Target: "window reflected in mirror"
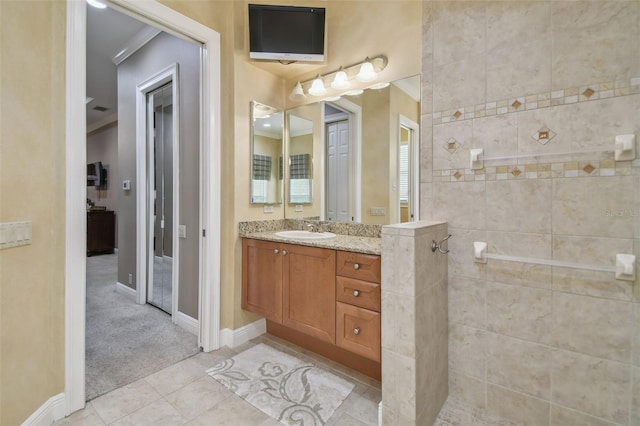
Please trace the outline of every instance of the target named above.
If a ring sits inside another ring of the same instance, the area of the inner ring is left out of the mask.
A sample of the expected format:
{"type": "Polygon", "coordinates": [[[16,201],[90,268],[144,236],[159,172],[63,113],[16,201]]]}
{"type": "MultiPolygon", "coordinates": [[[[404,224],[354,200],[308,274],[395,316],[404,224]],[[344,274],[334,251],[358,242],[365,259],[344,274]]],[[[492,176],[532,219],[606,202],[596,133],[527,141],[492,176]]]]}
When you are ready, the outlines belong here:
{"type": "Polygon", "coordinates": [[[294,204],[308,204],[313,202],[313,121],[291,114],[289,115],[289,203],[294,204]]]}
{"type": "Polygon", "coordinates": [[[251,162],[251,204],[282,204],[283,181],[283,112],[255,101],[252,103],[251,162]]]}

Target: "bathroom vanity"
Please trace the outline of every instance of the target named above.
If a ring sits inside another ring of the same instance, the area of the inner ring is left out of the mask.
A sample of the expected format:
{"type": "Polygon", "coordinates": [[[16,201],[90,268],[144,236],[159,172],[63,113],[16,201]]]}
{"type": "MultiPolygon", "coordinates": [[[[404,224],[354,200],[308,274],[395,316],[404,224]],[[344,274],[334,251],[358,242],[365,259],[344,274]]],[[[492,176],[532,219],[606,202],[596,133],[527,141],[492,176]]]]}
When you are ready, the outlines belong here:
{"type": "Polygon", "coordinates": [[[242,308],[263,315],[267,320],[267,329],[269,333],[289,341],[379,380],[381,376],[380,366],[381,354],[381,304],[380,300],[381,260],[379,252],[380,238],[375,238],[338,235],[333,239],[318,241],[298,241],[277,237],[275,233],[263,232],[255,238],[243,237],[243,257],[242,308]]]}

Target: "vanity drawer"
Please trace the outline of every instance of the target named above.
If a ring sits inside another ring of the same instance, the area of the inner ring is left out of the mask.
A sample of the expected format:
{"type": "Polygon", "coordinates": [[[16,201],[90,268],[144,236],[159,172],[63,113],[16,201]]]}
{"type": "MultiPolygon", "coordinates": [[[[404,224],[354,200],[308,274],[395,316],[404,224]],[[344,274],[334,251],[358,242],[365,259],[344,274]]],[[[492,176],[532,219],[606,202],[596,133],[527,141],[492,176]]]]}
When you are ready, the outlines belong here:
{"type": "Polygon", "coordinates": [[[380,284],[338,276],[336,279],[336,297],[337,301],[346,303],[375,311],[380,312],[381,299],[380,298],[380,284]]]}
{"type": "Polygon", "coordinates": [[[381,358],[381,328],[380,313],[336,301],[336,345],[357,354],[375,361],[379,362],[381,358]]]}
{"type": "Polygon", "coordinates": [[[341,251],[337,251],[337,265],[336,274],[340,276],[348,277],[377,283],[381,283],[381,261],[380,256],[367,254],[349,252],[341,251]]]}

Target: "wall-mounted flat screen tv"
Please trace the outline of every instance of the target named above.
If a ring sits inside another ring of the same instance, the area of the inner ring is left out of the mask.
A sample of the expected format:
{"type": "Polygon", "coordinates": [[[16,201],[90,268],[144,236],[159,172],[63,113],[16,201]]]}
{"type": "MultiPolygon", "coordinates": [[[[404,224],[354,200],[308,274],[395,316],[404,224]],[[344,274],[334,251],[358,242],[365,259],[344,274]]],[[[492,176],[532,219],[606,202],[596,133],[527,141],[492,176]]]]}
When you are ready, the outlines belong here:
{"type": "Polygon", "coordinates": [[[305,61],[318,62],[324,61],[325,33],[325,8],[266,5],[249,4],[249,22],[250,58],[257,59],[288,61],[305,61]]]}

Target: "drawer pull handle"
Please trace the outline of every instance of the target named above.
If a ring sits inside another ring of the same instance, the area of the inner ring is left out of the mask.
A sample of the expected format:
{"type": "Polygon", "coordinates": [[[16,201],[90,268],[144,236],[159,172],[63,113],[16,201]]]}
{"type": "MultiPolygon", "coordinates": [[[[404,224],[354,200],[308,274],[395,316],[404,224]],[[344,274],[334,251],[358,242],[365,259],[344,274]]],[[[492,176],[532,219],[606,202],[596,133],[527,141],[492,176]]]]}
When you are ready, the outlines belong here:
{"type": "Polygon", "coordinates": [[[287,250],[283,250],[283,256],[288,254],[287,250]]]}
{"type": "Polygon", "coordinates": [[[358,290],[354,290],[353,292],[353,296],[356,297],[357,297],[361,294],[360,293],[358,290]]]}
{"type": "Polygon", "coordinates": [[[279,253],[279,249],[274,249],[274,253],[277,254],[279,253]]]}
{"type": "Polygon", "coordinates": [[[360,267],[359,263],[354,263],[354,266],[353,266],[355,270],[361,269],[360,268],[360,267]]]}
{"type": "Polygon", "coordinates": [[[360,329],[359,327],[355,327],[353,331],[354,335],[358,335],[360,333],[360,329]]]}

